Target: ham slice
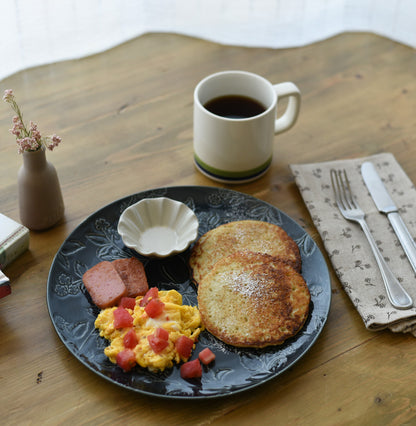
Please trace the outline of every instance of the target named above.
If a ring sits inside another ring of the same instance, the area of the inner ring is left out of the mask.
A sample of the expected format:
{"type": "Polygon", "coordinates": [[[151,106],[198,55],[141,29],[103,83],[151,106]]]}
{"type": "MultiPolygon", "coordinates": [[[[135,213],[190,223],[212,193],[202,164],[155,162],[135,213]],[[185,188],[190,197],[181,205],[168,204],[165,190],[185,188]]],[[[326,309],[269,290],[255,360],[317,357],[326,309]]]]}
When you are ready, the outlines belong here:
{"type": "Polygon", "coordinates": [[[104,309],[108,307],[117,305],[121,297],[125,296],[127,292],[126,286],[112,263],[108,261],[102,261],[85,272],[83,276],[83,282],[94,303],[101,309],[104,309]]]}
{"type": "Polygon", "coordinates": [[[108,261],[103,261],[97,264],[85,272],[83,276],[83,282],[94,303],[101,309],[117,305],[122,297],[134,297],[145,294],[148,290],[148,284],[143,264],[139,259],[133,257],[131,258],[118,259],[112,262],[108,261]]]}
{"type": "Polygon", "coordinates": [[[114,266],[124,283],[127,289],[127,297],[135,297],[140,295],[144,295],[148,290],[148,284],[143,264],[139,259],[133,257],[126,259],[118,259],[112,262],[114,266]]]}

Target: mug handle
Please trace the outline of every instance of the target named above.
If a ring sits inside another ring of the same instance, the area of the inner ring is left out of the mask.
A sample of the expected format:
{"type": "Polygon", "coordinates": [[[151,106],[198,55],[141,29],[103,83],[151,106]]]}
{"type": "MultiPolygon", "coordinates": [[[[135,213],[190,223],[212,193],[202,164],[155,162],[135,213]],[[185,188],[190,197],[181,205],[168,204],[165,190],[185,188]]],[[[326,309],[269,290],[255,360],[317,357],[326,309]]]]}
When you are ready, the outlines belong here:
{"type": "Polygon", "coordinates": [[[286,110],[282,116],[275,120],[275,126],[274,133],[276,134],[281,133],[288,130],[296,123],[299,113],[301,101],[301,96],[300,91],[294,83],[290,82],[286,82],[274,85],[272,85],[278,97],[278,99],[288,97],[288,104],[286,110]]]}

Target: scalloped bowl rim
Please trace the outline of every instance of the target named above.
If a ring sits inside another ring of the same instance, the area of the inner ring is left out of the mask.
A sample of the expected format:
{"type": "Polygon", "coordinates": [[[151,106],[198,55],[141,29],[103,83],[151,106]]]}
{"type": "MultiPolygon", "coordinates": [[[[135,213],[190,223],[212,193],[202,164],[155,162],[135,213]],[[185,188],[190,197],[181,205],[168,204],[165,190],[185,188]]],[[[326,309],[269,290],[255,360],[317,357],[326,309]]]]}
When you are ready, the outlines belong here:
{"type": "Polygon", "coordinates": [[[166,197],[158,197],[154,198],[145,198],[126,208],[122,213],[119,220],[117,229],[125,245],[134,250],[143,256],[164,258],[184,251],[197,239],[198,235],[199,222],[194,211],[185,204],[179,201],[166,197]],[[148,236],[157,239],[163,235],[165,240],[170,239],[169,243],[165,248],[162,243],[155,247],[150,244],[146,245],[142,238],[147,231],[148,236]],[[163,207],[170,209],[171,215],[163,207]],[[177,231],[184,231],[183,235],[177,231]],[[176,215],[174,218],[172,214],[176,215]]]}

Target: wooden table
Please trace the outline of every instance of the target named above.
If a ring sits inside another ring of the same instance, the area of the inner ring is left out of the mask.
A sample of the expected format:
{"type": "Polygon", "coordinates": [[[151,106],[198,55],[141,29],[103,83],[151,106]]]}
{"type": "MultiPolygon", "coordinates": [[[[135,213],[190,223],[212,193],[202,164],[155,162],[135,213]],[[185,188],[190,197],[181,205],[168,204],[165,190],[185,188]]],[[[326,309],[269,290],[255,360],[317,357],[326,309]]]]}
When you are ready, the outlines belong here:
{"type": "MultiPolygon", "coordinates": [[[[0,300],[0,406],[2,421],[8,424],[242,424],[394,424],[409,423],[416,419],[416,339],[409,335],[367,331],[336,277],[327,257],[332,280],[332,305],[326,326],[312,349],[289,371],[253,390],[217,400],[193,401],[164,400],[123,390],[95,375],[70,354],[55,333],[46,305],[46,283],[53,256],[70,232],[89,215],[101,207],[126,195],[161,186],[184,185],[225,186],[208,180],[194,169],[192,158],[192,122],[193,88],[202,77],[219,70],[242,69],[258,73],[275,83],[288,80],[296,83],[302,91],[303,101],[299,121],[291,131],[277,137],[271,169],[261,180],[231,188],[265,200],[290,215],[309,232],[323,250],[322,244],[288,168],[288,164],[357,157],[388,151],[393,153],[411,179],[416,183],[416,54],[411,48],[370,34],[345,34],[305,47],[280,50],[227,47],[178,35],[148,34],[99,55],[23,71],[1,82],[1,91],[12,87],[28,121],[36,121],[43,132],[60,134],[64,141],[48,158],[58,170],[66,207],[65,220],[51,230],[31,233],[30,250],[4,270],[12,281],[12,295],[0,300]]],[[[16,176],[22,159],[16,152],[13,136],[9,134],[11,111],[5,103],[0,109],[1,212],[19,221],[16,176]]]]}

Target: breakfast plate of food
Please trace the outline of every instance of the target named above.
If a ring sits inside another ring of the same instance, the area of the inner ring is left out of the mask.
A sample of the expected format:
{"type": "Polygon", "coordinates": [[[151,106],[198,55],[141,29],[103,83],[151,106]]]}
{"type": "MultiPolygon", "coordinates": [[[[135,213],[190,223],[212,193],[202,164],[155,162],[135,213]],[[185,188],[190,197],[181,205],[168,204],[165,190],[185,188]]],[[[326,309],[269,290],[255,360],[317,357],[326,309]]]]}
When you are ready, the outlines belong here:
{"type": "Polygon", "coordinates": [[[164,398],[195,399],[223,397],[251,389],[278,377],[302,358],[315,343],[327,320],[331,299],[330,279],[325,260],[313,239],[291,218],[274,206],[248,195],[229,189],[195,186],[176,186],[143,191],[113,202],[89,216],[69,235],[57,252],[50,268],[47,289],[47,304],[52,323],[63,344],[82,364],[104,379],[131,391],[164,398]],[[163,197],[181,202],[194,212],[198,220],[198,238],[185,251],[164,257],[147,257],[126,246],[117,230],[120,217],[127,208],[142,200],[163,197]],[[104,293],[96,293],[96,285],[104,277],[113,277],[116,294],[106,289],[104,293]],[[141,283],[136,293],[127,294],[131,282],[128,272],[132,270],[141,283]],[[266,327],[256,321],[259,316],[268,321],[266,327]],[[125,357],[134,352],[136,356],[132,361],[125,357]],[[193,367],[198,364],[199,374],[194,374],[193,367]]]}

